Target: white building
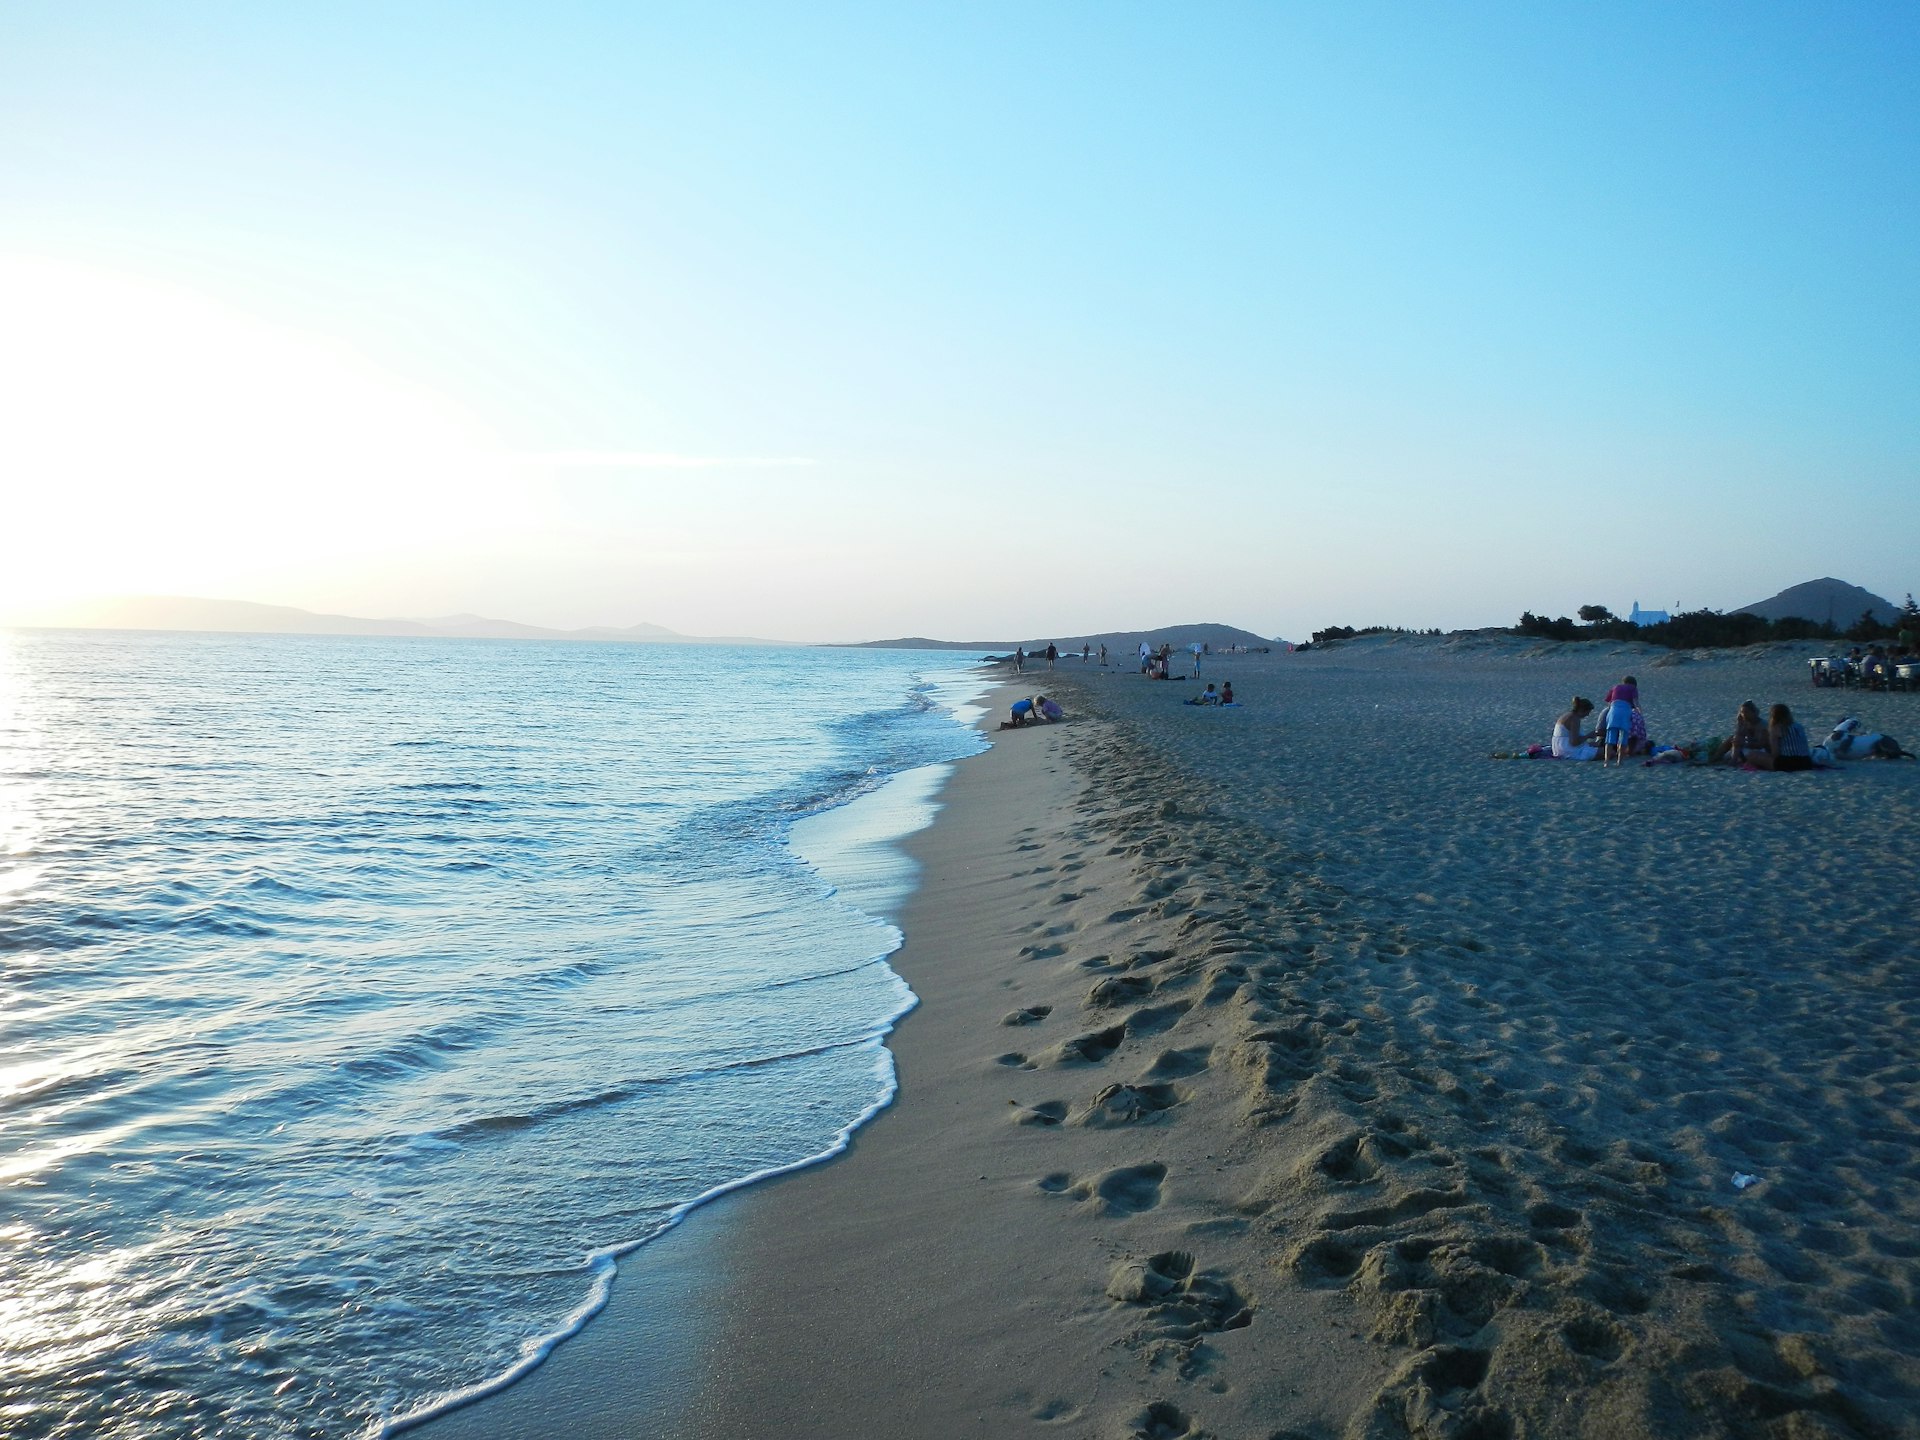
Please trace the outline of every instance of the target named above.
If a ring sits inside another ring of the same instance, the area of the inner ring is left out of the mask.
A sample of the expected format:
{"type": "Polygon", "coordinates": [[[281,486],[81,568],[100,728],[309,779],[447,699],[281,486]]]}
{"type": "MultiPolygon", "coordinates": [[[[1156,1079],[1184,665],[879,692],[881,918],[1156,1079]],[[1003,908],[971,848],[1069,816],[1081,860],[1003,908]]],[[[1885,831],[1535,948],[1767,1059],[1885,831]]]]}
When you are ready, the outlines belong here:
{"type": "Polygon", "coordinates": [[[1627,619],[1636,626],[1646,626],[1667,623],[1671,616],[1665,611],[1642,610],[1636,598],[1627,619]]]}

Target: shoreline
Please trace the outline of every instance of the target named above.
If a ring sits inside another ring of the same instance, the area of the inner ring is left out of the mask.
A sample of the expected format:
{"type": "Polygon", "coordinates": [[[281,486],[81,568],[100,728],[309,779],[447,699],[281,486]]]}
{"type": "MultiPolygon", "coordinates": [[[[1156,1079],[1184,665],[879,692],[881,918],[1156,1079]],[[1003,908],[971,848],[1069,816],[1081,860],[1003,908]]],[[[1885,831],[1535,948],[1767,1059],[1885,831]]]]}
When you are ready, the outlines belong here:
{"type": "MultiPolygon", "coordinates": [[[[1468,652],[1386,644],[1302,656],[1208,660],[1244,697],[1236,712],[1181,708],[1193,685],[1149,683],[1121,668],[1020,679],[1068,698],[1069,724],[1009,733],[955,768],[937,822],[907,842],[923,871],[892,963],[923,1002],[891,1038],[901,1093],[840,1158],[709,1205],[694,1225],[705,1257],[691,1301],[664,1284],[599,1318],[606,1343],[576,1366],[593,1413],[554,1397],[468,1435],[664,1433],[728,1440],[755,1435],[1414,1436],[1527,1434],[1781,1437],[1914,1435],[1920,1371],[1912,1301],[1920,1286],[1920,1061],[1911,921],[1894,905],[1828,919],[1815,895],[1912,896],[1920,766],[1866,766],[1814,776],[1490,762],[1490,750],[1531,736],[1607,657],[1468,652]],[[639,1374],[644,1308],[682,1344],[694,1387],[664,1400],[639,1374]],[[1744,865],[1732,896],[1697,860],[1725,856],[1731,839],[1744,865]],[[1408,749],[1408,716],[1449,727],[1442,743],[1408,749]]],[[[1679,661],[1641,680],[1659,739],[1707,725],[1751,693],[1857,708],[1864,697],[1808,695],[1796,660],[1679,661]]],[[[1920,734],[1920,696],[1870,701],[1895,734],[1920,734]]]]}
{"type": "MultiPolygon", "coordinates": [[[[895,1103],[899,1083],[888,1040],[921,1002],[894,966],[901,942],[900,909],[918,887],[922,867],[912,852],[912,839],[931,824],[944,803],[941,797],[963,757],[905,769],[842,802],[796,819],[787,842],[796,859],[823,878],[839,901],[895,935],[896,947],[877,958],[893,972],[906,1000],[874,1040],[886,1072],[881,1093],[842,1128],[828,1149],[774,1168],[738,1177],[676,1206],[660,1228],[639,1239],[605,1247],[589,1255],[589,1293],[556,1331],[530,1342],[529,1352],[506,1371],[367,1427],[368,1440],[419,1434],[441,1436],[541,1433],[558,1413],[572,1426],[597,1415],[609,1434],[627,1434],[623,1416],[637,1396],[650,1408],[669,1409],[685,1400],[691,1366],[683,1321],[659,1319],[679,1298],[719,1284],[726,1205],[740,1195],[844,1156],[859,1134],[895,1103]],[[599,1375],[610,1364],[625,1376],[619,1414],[601,1408],[599,1375]],[[606,1315],[617,1294],[623,1301],[618,1316],[606,1315]]],[[[956,706],[956,724],[979,731],[987,722],[980,707],[992,693],[992,682],[984,677],[978,694],[956,706]]]]}
{"type": "MultiPolygon", "coordinates": [[[[1383,1379],[1340,1296],[1315,1296],[1268,1320],[1260,1336],[1242,1317],[1260,1302],[1202,1259],[1168,1282],[1168,1303],[1111,1296],[1118,1273],[1142,1274],[1206,1246],[1218,1254],[1243,1229],[1220,1182],[1179,1164],[1164,1115],[1134,1109],[1136,1101],[1205,1107],[1213,1077],[1202,964],[1168,977],[1171,1004],[1135,1004],[1128,971],[1170,959],[1190,923],[1177,907],[1123,904],[1141,880],[1137,854],[1088,821],[1098,808],[1074,749],[1105,743],[1104,723],[1083,718],[997,735],[995,750],[960,767],[940,820],[919,838],[927,881],[906,911],[908,942],[895,961],[924,1003],[893,1039],[903,1092],[839,1164],[779,1181],[736,1210],[737,1288],[727,1301],[713,1369],[675,1432],[715,1440],[779,1435],[1191,1434],[1179,1391],[1229,1357],[1260,1366],[1241,1381],[1243,1403],[1314,1429],[1335,1422],[1383,1379]],[[1145,955],[1091,949],[1088,934],[1103,929],[1145,955]]],[[[1068,677],[1028,675],[1000,686],[990,724],[1013,694],[1049,689],[1068,677]]]]}

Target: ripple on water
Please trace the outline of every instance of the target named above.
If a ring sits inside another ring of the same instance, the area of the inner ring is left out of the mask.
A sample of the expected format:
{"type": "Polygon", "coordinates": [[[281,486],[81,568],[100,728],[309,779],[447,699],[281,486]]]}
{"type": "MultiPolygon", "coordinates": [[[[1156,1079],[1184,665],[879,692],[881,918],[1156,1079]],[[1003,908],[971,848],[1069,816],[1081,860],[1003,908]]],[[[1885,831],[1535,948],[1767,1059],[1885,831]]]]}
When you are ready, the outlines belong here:
{"type": "Polygon", "coordinates": [[[612,1252],[646,1238],[701,1194],[820,1153],[891,1090],[891,1066],[877,1039],[912,998],[883,962],[898,932],[846,903],[784,843],[791,821],[901,770],[966,753],[978,742],[950,719],[964,688],[929,688],[920,655],[860,652],[39,632],[0,637],[6,674],[0,777],[10,827],[0,865],[0,1110],[9,1128],[5,1274],[16,1323],[0,1328],[0,1398],[9,1437],[339,1436],[509,1370],[596,1304],[612,1252]],[[685,697],[699,693],[702,724],[686,724],[685,697]]]}

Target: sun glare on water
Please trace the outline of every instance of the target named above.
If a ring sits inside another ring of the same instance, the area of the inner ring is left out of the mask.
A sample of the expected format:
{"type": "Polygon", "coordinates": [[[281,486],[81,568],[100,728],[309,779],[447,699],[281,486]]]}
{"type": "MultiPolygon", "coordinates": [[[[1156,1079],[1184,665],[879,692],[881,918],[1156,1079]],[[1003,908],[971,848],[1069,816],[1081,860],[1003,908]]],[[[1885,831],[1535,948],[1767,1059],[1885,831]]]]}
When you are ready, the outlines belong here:
{"type": "Polygon", "coordinates": [[[0,255],[0,490],[4,490],[4,523],[0,525],[0,616],[87,593],[206,592],[249,583],[279,567],[324,559],[350,563],[398,532],[444,521],[495,473],[497,445],[484,427],[434,391],[386,371],[335,338],[272,324],[189,290],[49,259],[0,255]]]}

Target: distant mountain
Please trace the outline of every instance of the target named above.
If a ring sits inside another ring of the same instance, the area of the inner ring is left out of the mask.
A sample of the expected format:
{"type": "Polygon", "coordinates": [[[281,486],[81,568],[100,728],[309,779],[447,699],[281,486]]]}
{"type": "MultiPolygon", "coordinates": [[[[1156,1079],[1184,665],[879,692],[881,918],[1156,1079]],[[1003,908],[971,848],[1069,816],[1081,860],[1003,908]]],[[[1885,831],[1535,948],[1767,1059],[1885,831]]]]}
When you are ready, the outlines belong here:
{"type": "Polygon", "coordinates": [[[299,608],[238,601],[169,596],[132,596],[79,602],[32,618],[32,623],[57,628],[153,630],[241,633],[321,634],[432,638],[468,638],[587,641],[612,643],[783,644],[749,637],[690,637],[654,624],[562,630],[467,614],[420,620],[393,618],[377,619],[307,611],[299,608]]]}
{"type": "Polygon", "coordinates": [[[1893,624],[1900,613],[1891,602],[1860,587],[1829,577],[1795,585],[1766,600],[1738,607],[1737,610],[1771,620],[1798,618],[1816,623],[1831,622],[1842,631],[1856,622],[1863,613],[1870,613],[1879,624],[1893,624]]]}
{"type": "Polygon", "coordinates": [[[1012,650],[1017,642],[1010,641],[994,641],[962,642],[941,640],[924,637],[904,637],[863,642],[841,642],[833,648],[877,648],[952,651],[981,651],[1012,650]]]}
{"type": "Polygon", "coordinates": [[[173,596],[128,596],[82,601],[33,617],[33,623],[62,628],[203,631],[209,632],[427,636],[433,633],[425,623],[406,620],[383,620],[313,612],[291,607],[235,601],[173,596]]]}
{"type": "Polygon", "coordinates": [[[1084,645],[1096,650],[1104,643],[1112,654],[1135,652],[1143,641],[1154,647],[1166,642],[1182,649],[1196,641],[1217,650],[1238,646],[1248,648],[1271,647],[1282,643],[1243,629],[1217,623],[1205,622],[1146,630],[1051,636],[1037,639],[960,642],[911,637],[865,642],[856,648],[884,648],[995,652],[1011,652],[1017,647],[1044,652],[1047,643],[1055,643],[1062,652],[1078,653],[1084,645]]]}

